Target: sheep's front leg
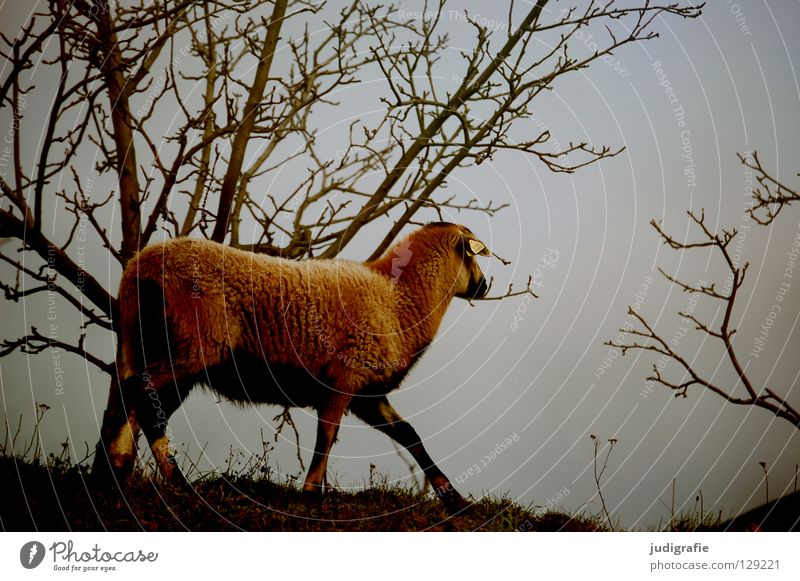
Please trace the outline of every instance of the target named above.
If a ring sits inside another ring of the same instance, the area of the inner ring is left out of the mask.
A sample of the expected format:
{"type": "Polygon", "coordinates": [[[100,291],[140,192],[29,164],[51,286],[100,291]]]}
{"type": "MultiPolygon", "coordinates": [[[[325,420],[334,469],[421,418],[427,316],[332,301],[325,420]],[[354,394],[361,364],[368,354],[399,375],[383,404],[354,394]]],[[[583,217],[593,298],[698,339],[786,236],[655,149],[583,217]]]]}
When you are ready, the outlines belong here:
{"type": "Polygon", "coordinates": [[[349,407],[359,418],[380,431],[386,434],[408,450],[422,469],[434,488],[437,495],[442,501],[449,512],[454,514],[460,512],[470,505],[456,490],[451,482],[436,465],[425,449],[419,436],[412,426],[399,415],[385,396],[375,397],[364,396],[355,398],[349,407]]]}
{"type": "Polygon", "coordinates": [[[326,402],[318,411],[318,427],[316,443],[314,453],[303,488],[304,492],[322,492],[323,483],[326,473],[328,456],[337,434],[342,417],[350,401],[350,396],[339,393],[326,402]]]}

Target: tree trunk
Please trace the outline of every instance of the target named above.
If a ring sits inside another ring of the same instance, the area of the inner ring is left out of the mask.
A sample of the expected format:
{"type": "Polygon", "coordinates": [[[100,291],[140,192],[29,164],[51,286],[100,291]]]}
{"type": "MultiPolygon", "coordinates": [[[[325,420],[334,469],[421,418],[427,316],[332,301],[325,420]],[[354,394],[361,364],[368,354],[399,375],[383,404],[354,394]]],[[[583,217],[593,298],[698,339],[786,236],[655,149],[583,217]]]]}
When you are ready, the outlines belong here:
{"type": "Polygon", "coordinates": [[[133,139],[133,122],[128,100],[128,91],[123,66],[123,60],[113,28],[110,11],[107,0],[95,0],[95,4],[99,5],[98,16],[98,36],[102,52],[99,65],[105,80],[110,104],[116,152],[122,227],[121,257],[125,263],[138,251],[141,224],[140,205],[140,187],[138,182],[136,157],[133,139]]]}
{"type": "Polygon", "coordinates": [[[223,242],[227,234],[231,208],[236,192],[246,149],[255,120],[257,109],[261,102],[277,44],[287,5],[287,0],[275,0],[275,4],[262,49],[254,81],[249,93],[243,114],[242,120],[234,138],[229,165],[223,180],[215,227],[211,239],[217,242],[223,242]]]}

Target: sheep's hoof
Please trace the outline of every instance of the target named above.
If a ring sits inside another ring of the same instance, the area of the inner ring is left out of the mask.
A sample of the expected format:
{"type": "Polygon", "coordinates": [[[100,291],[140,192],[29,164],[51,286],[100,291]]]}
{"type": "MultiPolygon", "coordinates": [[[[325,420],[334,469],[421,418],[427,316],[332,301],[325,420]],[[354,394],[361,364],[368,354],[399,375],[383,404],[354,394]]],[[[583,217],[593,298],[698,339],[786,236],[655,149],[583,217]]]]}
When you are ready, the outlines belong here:
{"type": "Polygon", "coordinates": [[[89,481],[94,488],[99,490],[108,489],[115,489],[124,487],[132,471],[132,467],[133,463],[127,464],[121,467],[114,466],[110,460],[106,458],[100,458],[95,461],[89,476],[89,481]]]}
{"type": "Polygon", "coordinates": [[[303,489],[301,492],[302,498],[307,507],[312,510],[322,511],[323,505],[324,497],[323,488],[321,486],[311,489],[303,489]]]}
{"type": "Polygon", "coordinates": [[[169,481],[169,486],[174,490],[181,493],[190,493],[194,491],[194,485],[188,480],[183,476],[179,477],[181,478],[169,481]]]}
{"type": "Polygon", "coordinates": [[[154,485],[165,492],[182,494],[187,493],[191,493],[195,490],[193,484],[186,479],[181,473],[180,476],[173,474],[168,477],[160,476],[155,476],[151,479],[154,485]]]}
{"type": "Polygon", "coordinates": [[[183,491],[187,491],[193,488],[192,484],[188,481],[184,474],[180,470],[176,469],[169,476],[165,481],[168,485],[176,490],[183,491]]]}
{"type": "Polygon", "coordinates": [[[127,478],[127,475],[117,474],[111,470],[100,470],[94,469],[89,475],[88,481],[90,485],[94,490],[101,491],[122,490],[125,486],[127,478]]]}
{"type": "Polygon", "coordinates": [[[451,516],[464,516],[471,508],[473,504],[457,494],[452,494],[441,497],[446,511],[451,516]]]}

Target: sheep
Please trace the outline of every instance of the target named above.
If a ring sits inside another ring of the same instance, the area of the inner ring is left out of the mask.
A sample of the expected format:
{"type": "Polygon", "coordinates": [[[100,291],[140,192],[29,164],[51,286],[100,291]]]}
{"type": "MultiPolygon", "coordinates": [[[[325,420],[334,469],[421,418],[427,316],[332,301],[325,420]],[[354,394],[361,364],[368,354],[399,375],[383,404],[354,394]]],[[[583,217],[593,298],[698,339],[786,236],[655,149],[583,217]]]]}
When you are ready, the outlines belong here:
{"type": "Polygon", "coordinates": [[[169,444],[167,420],[195,385],[205,385],[231,401],[244,404],[263,403],[315,408],[319,417],[316,444],[303,488],[308,493],[323,491],[327,459],[344,413],[350,411],[409,450],[449,512],[458,512],[468,505],[428,454],[414,428],[397,413],[387,399],[431,343],[452,298],[483,298],[489,289],[475,256],[492,254],[466,227],[438,221],[416,230],[375,261],[363,263],[341,260],[295,261],[239,250],[206,240],[179,238],[146,247],[129,262],[122,275],[119,294],[118,378],[113,383],[96,455],[118,480],[127,476],[133,467],[139,430],[143,430],[163,478],[173,484],[185,483],[169,444]]]}

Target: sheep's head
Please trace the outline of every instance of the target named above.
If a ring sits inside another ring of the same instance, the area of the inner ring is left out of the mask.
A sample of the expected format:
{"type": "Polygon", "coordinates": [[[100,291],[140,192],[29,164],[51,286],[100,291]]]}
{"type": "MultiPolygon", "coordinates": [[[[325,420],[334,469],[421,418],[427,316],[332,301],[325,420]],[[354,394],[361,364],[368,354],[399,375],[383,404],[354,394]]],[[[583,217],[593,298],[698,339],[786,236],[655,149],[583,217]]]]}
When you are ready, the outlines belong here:
{"type": "Polygon", "coordinates": [[[474,234],[465,226],[448,223],[434,223],[427,226],[442,229],[442,239],[452,256],[452,266],[455,277],[453,283],[454,296],[467,299],[477,299],[482,298],[488,293],[488,285],[476,258],[478,256],[491,256],[491,252],[485,244],[476,238],[474,234]]]}

